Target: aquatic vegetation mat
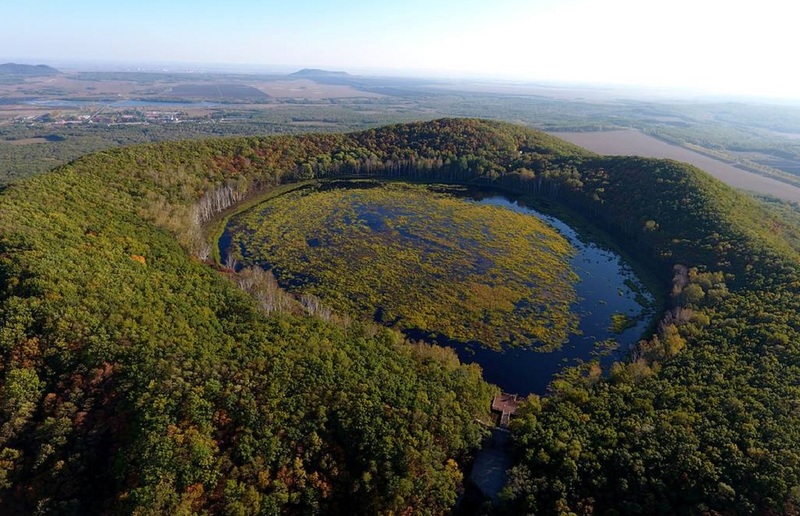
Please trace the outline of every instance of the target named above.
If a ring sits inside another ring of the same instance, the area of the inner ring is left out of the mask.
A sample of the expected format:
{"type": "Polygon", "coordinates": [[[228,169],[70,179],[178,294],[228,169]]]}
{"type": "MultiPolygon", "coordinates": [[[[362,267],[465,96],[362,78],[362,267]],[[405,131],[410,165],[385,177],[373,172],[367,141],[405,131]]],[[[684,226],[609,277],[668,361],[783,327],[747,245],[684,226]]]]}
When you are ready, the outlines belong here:
{"type": "Polygon", "coordinates": [[[460,187],[424,186],[399,183],[357,182],[341,188],[325,184],[280,196],[235,217],[228,228],[232,236],[231,254],[244,264],[257,264],[273,270],[281,283],[292,291],[314,295],[337,311],[371,317],[383,323],[459,341],[478,341],[494,347],[504,343],[550,349],[559,346],[578,325],[570,305],[576,301],[574,284],[577,279],[568,262],[573,249],[562,235],[539,219],[496,206],[481,205],[459,197],[460,187]]]}

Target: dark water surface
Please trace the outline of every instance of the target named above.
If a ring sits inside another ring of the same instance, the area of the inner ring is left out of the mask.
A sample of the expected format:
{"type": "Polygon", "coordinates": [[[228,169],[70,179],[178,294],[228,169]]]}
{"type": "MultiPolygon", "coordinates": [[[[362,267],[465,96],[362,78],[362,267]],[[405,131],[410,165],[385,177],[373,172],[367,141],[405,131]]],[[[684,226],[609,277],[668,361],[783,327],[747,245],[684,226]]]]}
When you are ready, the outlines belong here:
{"type": "Polygon", "coordinates": [[[619,255],[593,242],[583,240],[574,229],[555,217],[543,214],[503,195],[492,193],[489,197],[473,198],[473,202],[495,205],[539,218],[558,230],[573,246],[576,252],[571,261],[572,268],[580,278],[575,287],[579,299],[573,308],[580,318],[579,327],[581,334],[571,336],[558,351],[544,352],[521,348],[507,348],[499,352],[476,344],[471,344],[454,347],[463,363],[477,363],[482,367],[485,379],[507,392],[525,395],[532,393],[543,394],[553,375],[567,366],[592,359],[599,350],[599,343],[608,339],[614,339],[619,345],[616,351],[601,357],[601,364],[608,365],[615,360],[620,360],[625,350],[638,341],[649,324],[654,313],[654,298],[619,255]],[[611,332],[611,316],[615,313],[625,314],[637,320],[636,325],[618,334],[611,332]]]}
{"type": "MultiPolygon", "coordinates": [[[[591,359],[598,351],[598,343],[613,338],[619,345],[616,352],[601,355],[601,364],[607,366],[616,359],[621,359],[624,352],[642,336],[654,314],[655,300],[621,257],[593,242],[582,239],[575,230],[559,219],[541,213],[505,196],[492,194],[487,197],[473,195],[473,202],[502,206],[511,210],[537,217],[554,227],[572,244],[576,252],[571,261],[572,268],[580,278],[575,287],[579,299],[573,309],[580,317],[580,335],[572,335],[560,349],[549,353],[541,353],[529,349],[513,348],[499,352],[472,344],[454,347],[462,362],[477,363],[481,366],[486,380],[499,386],[505,391],[525,395],[530,393],[543,394],[554,375],[567,366],[591,359]],[[637,324],[619,334],[613,334],[610,328],[613,313],[622,313],[637,319],[637,324]]],[[[477,454],[470,473],[470,479],[474,488],[494,502],[508,479],[507,470],[513,466],[512,454],[507,445],[508,436],[503,429],[496,429],[477,454]]]]}
{"type": "MultiPolygon", "coordinates": [[[[499,386],[502,390],[524,396],[531,393],[543,394],[554,375],[567,366],[590,360],[600,354],[601,365],[608,366],[612,361],[622,359],[625,351],[639,340],[650,323],[654,313],[654,298],[620,256],[597,243],[585,240],[571,227],[557,218],[543,214],[493,190],[469,188],[466,194],[456,194],[467,202],[494,205],[541,219],[562,234],[576,250],[570,262],[579,279],[575,286],[578,299],[572,309],[579,317],[579,334],[570,335],[560,349],[550,352],[540,352],[533,349],[516,347],[494,350],[475,343],[455,343],[442,339],[432,339],[437,342],[454,348],[462,362],[480,364],[485,380],[499,386]],[[618,334],[611,331],[612,317],[615,313],[624,314],[636,320],[635,325],[618,334]],[[609,340],[616,341],[616,351],[609,351],[603,343],[609,340]]],[[[218,243],[223,263],[232,242],[230,221],[218,243]]],[[[426,336],[410,330],[408,336],[417,339],[426,336]]],[[[336,181],[336,186],[358,188],[356,184],[351,186],[342,181],[336,181]]],[[[388,210],[380,214],[389,217],[397,215],[388,210]]],[[[374,225],[383,221],[372,221],[374,225]]],[[[446,186],[444,191],[452,191],[446,186]]]]}
{"type": "Polygon", "coordinates": [[[80,100],[55,99],[51,100],[33,100],[24,102],[25,104],[46,107],[73,107],[75,108],[97,106],[105,106],[114,108],[137,107],[188,108],[194,107],[201,108],[217,107],[221,104],[204,101],[193,102],[185,101],[170,101],[148,100],[80,100]]]}

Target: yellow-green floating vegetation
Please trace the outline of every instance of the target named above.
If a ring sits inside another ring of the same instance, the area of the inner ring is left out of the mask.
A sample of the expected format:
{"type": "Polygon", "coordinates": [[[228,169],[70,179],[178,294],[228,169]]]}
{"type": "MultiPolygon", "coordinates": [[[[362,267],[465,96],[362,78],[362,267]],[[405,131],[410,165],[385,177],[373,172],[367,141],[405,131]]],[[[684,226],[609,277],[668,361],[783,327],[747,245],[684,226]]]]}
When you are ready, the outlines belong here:
{"type": "Polygon", "coordinates": [[[570,305],[576,301],[574,284],[577,279],[568,262],[574,250],[563,236],[539,219],[497,206],[475,204],[456,195],[459,189],[395,183],[359,182],[330,187],[323,183],[315,188],[292,192],[269,201],[235,218],[229,227],[233,237],[232,253],[243,263],[271,267],[290,290],[316,296],[337,311],[372,317],[402,329],[412,329],[464,342],[476,340],[494,347],[504,343],[535,346],[546,351],[558,347],[578,325],[570,305]]]}

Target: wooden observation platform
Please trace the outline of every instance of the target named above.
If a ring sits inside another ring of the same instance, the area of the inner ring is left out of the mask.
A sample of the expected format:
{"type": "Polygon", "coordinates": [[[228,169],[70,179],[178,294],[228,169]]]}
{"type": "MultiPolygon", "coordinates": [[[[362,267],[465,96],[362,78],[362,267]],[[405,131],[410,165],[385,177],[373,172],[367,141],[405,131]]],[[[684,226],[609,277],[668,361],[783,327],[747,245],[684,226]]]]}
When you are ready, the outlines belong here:
{"type": "Polygon", "coordinates": [[[515,413],[520,400],[517,394],[501,393],[493,398],[491,407],[492,411],[500,413],[500,421],[499,426],[502,428],[507,428],[511,416],[515,413]]]}

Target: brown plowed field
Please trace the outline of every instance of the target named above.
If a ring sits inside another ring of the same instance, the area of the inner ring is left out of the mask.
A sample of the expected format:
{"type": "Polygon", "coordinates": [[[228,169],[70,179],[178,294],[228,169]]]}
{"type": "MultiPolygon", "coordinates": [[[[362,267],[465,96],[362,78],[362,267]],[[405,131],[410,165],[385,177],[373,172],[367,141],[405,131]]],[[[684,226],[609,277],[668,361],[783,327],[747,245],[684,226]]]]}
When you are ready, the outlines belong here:
{"type": "Polygon", "coordinates": [[[766,177],[737,168],[732,165],[684,148],[667,143],[636,130],[625,130],[594,132],[555,132],[550,134],[598,153],[606,155],[634,155],[657,158],[667,158],[689,163],[696,166],[733,187],[769,195],[789,201],[800,202],[800,188],[766,177]]]}

